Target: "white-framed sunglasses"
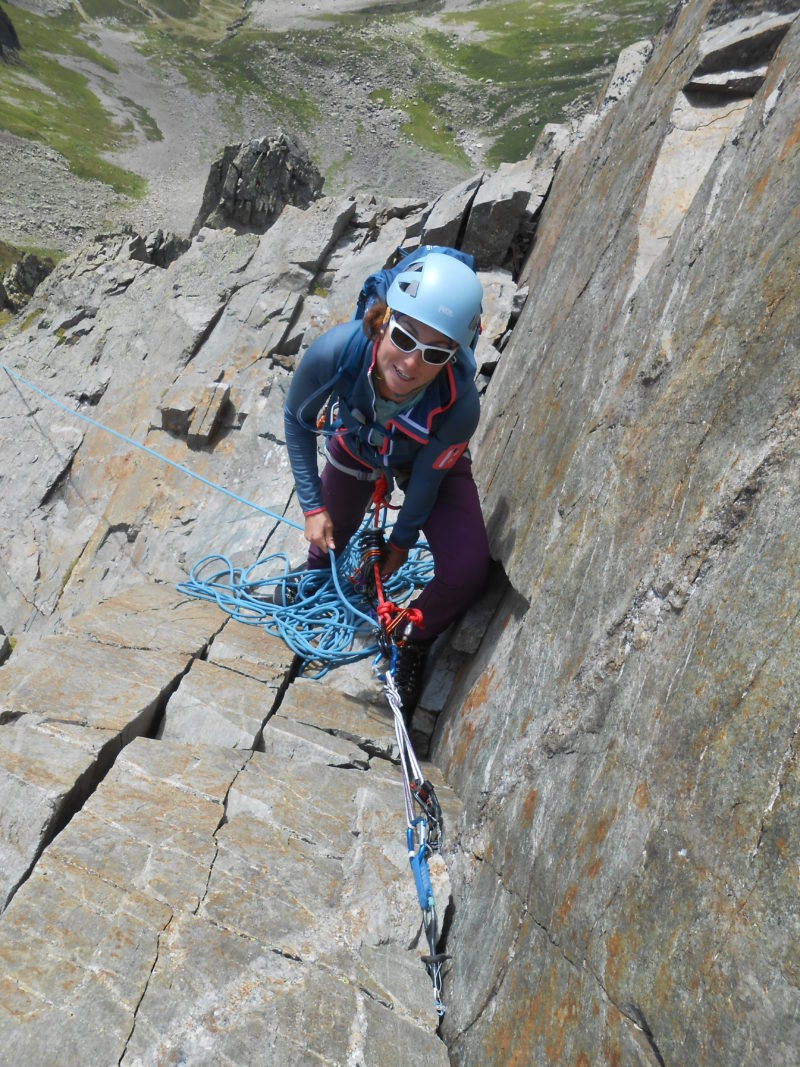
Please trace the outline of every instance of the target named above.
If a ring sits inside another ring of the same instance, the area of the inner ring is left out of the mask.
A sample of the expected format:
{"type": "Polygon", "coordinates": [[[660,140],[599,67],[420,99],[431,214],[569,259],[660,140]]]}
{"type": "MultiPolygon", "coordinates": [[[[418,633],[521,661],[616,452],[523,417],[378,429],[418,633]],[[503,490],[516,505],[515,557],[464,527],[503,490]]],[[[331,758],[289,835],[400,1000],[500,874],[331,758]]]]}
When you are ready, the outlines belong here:
{"type": "Polygon", "coordinates": [[[457,347],[450,348],[439,345],[425,344],[421,342],[401,325],[392,314],[389,319],[388,330],[389,339],[394,346],[402,352],[408,354],[418,350],[423,361],[427,364],[437,366],[443,366],[456,355],[457,347]]]}

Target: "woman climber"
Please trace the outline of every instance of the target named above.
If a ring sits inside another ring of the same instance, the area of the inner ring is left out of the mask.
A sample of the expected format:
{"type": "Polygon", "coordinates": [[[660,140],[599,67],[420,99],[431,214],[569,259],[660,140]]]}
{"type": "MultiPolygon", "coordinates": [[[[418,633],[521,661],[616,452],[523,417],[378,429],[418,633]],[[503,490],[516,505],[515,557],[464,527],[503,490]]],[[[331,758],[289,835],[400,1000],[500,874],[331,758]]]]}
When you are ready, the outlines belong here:
{"type": "Polygon", "coordinates": [[[480,593],[488,572],[489,552],[486,531],[466,449],[479,417],[479,398],[474,384],[475,362],[471,351],[480,323],[482,286],[472,269],[453,255],[434,251],[405,265],[389,286],[385,303],[379,300],[367,308],[363,321],[336,325],[309,345],[294,374],[285,409],[285,434],[298,497],[304,512],[309,569],[328,568],[330,549],[340,554],[362,521],[380,473],[390,473],[405,495],[380,564],[381,577],[386,579],[403,564],[422,529],[434,560],[434,577],[413,604],[422,614],[422,623],[408,626],[397,649],[394,677],[407,722],[420,695],[424,668],[430,644],[480,593]],[[329,396],[326,464],[319,478],[316,449],[317,416],[329,396]]]}

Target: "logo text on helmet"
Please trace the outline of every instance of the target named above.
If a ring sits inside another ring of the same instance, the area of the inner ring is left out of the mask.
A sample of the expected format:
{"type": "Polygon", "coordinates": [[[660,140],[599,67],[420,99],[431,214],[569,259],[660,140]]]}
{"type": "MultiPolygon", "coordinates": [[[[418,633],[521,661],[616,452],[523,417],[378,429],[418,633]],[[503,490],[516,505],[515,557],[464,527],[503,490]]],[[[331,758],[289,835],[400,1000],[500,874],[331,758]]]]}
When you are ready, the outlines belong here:
{"type": "Polygon", "coordinates": [[[450,317],[454,317],[454,313],[452,309],[444,305],[439,305],[438,312],[442,313],[450,317]]]}

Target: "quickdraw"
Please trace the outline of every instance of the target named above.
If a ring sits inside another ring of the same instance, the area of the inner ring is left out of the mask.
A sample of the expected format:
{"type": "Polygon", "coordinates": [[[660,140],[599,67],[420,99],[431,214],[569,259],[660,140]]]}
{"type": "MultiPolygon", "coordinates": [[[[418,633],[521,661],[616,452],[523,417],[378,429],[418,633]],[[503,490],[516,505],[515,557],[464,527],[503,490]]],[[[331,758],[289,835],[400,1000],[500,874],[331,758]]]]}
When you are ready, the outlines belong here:
{"type": "Polygon", "coordinates": [[[381,654],[390,662],[384,676],[385,693],[392,712],[403,780],[407,827],[406,831],[408,854],[419,902],[428,951],[422,958],[433,985],[435,1009],[440,1017],[447,1011],[442,1001],[443,964],[450,957],[437,951],[439,934],[435,902],[428,864],[429,857],[441,848],[444,828],[441,808],[432,783],[424,778],[408,734],[394,675],[395,663],[399,641],[395,635],[402,623],[423,627],[422,613],[416,608],[400,608],[384,596],[380,567],[385,542],[380,517],[389,508],[386,477],[382,475],[373,492],[374,526],[361,532],[361,578],[365,591],[378,602],[376,608],[381,654]]]}
{"type": "Polygon", "coordinates": [[[428,864],[428,858],[442,847],[444,827],[440,806],[431,783],[424,778],[409,738],[402,712],[400,697],[395,684],[391,667],[384,676],[385,695],[392,711],[403,779],[407,829],[406,833],[409,858],[421,911],[428,952],[422,959],[433,985],[435,1009],[441,1018],[446,1010],[442,1000],[443,963],[451,957],[437,951],[439,935],[436,908],[428,864]],[[415,803],[420,807],[422,814],[416,814],[415,803]]]}

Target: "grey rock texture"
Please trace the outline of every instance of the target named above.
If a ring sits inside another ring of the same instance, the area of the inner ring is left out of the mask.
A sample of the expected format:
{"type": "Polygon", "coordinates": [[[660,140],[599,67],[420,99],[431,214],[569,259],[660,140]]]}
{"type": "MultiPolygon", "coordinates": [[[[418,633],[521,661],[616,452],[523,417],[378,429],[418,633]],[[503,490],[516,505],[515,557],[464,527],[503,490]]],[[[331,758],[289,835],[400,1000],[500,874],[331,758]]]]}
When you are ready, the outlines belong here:
{"type": "Polygon", "coordinates": [[[624,56],[592,116],[548,132],[513,173],[479,174],[433,204],[368,196],[322,197],[284,208],[263,234],[201,227],[186,250],[130,233],[101,236],[58,265],[3,333],[0,378],[0,1061],[39,1065],[206,1063],[389,1065],[401,1058],[440,1065],[617,1064],[796,1064],[799,1040],[798,763],[800,668],[798,217],[800,22],[789,22],[746,93],[709,96],[691,89],[712,31],[735,36],[765,5],[693,0],[676,8],[661,38],[624,56]],[[444,806],[445,850],[430,866],[450,963],[440,1024],[422,960],[420,912],[408,863],[396,734],[368,661],[313,679],[296,676],[292,653],[276,638],[176,589],[200,559],[280,570],[305,555],[294,494],[283,439],[282,405],[299,353],[325,327],[350,318],[362,279],[402,248],[443,239],[479,250],[486,301],[478,358],[484,413],[472,450],[496,563],[482,601],[436,645],[411,734],[444,806]]]}
{"type": "MultiPolygon", "coordinates": [[[[6,996],[0,1009],[0,1059],[46,1065],[57,1048],[59,1063],[271,1062],[388,1063],[400,1047],[435,1064],[448,1063],[422,955],[420,911],[407,854],[402,788],[394,723],[368,663],[318,682],[294,677],[293,656],[281,641],[175,589],[191,566],[216,549],[238,566],[271,555],[274,574],[305,553],[301,535],[276,517],[299,518],[283,441],[283,403],[297,353],[326,325],[351,317],[362,280],[404,244],[422,241],[430,204],[348,197],[317,199],[304,210],[289,205],[262,236],[203,228],[184,252],[160,267],[156,236],[106,235],[61,263],[5,332],[3,353],[2,592],[3,659],[0,669],[0,889],[0,958],[6,996]]],[[[488,338],[507,332],[517,287],[509,271],[485,272],[488,338]]],[[[445,862],[436,856],[430,869],[442,922],[451,899],[445,862]]],[[[456,826],[461,806],[431,765],[447,824],[456,826]]],[[[421,754],[433,728],[433,717],[421,709],[413,730],[421,754]]]]}
{"type": "Polygon", "coordinates": [[[18,52],[20,48],[20,44],[18,36],[11,20],[7,13],[2,9],[0,9],[0,59],[7,61],[18,52]]]}
{"type": "Polygon", "coordinates": [[[291,135],[281,132],[274,136],[226,147],[221,157],[212,164],[199,211],[191,232],[192,237],[204,226],[214,228],[232,227],[238,232],[263,233],[278,217],[286,205],[305,207],[322,192],[323,178],[304,149],[291,135]]]}
{"type": "Polygon", "coordinates": [[[682,5],[630,94],[561,159],[525,272],[529,297],[487,391],[476,460],[493,549],[511,582],[491,628],[441,715],[433,753],[466,805],[462,846],[453,879],[457,904],[449,944],[457,945],[444,1030],[455,1063],[795,1064],[800,995],[795,959],[800,923],[797,895],[800,563],[794,528],[799,473],[798,148],[800,25],[795,20],[770,62],[763,85],[734,125],[708,111],[724,127],[700,155],[676,118],[714,13],[710,4],[682,5]],[[665,219],[658,247],[647,246],[655,214],[665,219]]]}

